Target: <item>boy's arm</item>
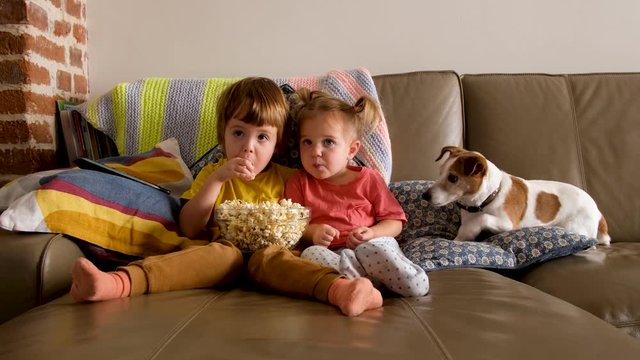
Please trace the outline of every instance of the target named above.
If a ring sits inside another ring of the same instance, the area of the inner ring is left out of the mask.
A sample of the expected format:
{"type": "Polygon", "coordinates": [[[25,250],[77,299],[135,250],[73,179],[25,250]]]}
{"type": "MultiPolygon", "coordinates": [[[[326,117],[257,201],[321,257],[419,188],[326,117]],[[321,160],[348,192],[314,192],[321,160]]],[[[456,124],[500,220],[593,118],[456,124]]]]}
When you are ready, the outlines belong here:
{"type": "Polygon", "coordinates": [[[208,223],[214,209],[215,202],[220,192],[223,182],[219,181],[211,174],[207,179],[199,191],[189,200],[185,203],[180,212],[179,219],[179,223],[180,229],[186,237],[193,238],[200,234],[205,228],[208,223]]]}

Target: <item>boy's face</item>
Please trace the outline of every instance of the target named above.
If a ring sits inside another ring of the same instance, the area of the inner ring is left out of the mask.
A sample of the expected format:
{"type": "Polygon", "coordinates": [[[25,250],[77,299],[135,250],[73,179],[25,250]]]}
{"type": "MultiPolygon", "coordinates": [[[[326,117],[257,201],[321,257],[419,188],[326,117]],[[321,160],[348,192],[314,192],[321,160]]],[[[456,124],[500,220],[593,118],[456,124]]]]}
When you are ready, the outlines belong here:
{"type": "Polygon", "coordinates": [[[276,127],[267,125],[263,126],[258,126],[246,123],[237,119],[231,119],[226,125],[224,137],[224,146],[226,155],[228,159],[239,157],[244,158],[252,162],[256,174],[260,173],[269,163],[275,150],[277,139],[277,131],[276,127]]]}
{"type": "Polygon", "coordinates": [[[355,139],[354,129],[346,127],[344,115],[338,111],[318,115],[319,117],[307,119],[302,122],[300,129],[300,151],[302,164],[306,171],[316,178],[336,183],[341,183],[342,176],[347,173],[347,164],[356,154],[361,143],[355,139]]]}

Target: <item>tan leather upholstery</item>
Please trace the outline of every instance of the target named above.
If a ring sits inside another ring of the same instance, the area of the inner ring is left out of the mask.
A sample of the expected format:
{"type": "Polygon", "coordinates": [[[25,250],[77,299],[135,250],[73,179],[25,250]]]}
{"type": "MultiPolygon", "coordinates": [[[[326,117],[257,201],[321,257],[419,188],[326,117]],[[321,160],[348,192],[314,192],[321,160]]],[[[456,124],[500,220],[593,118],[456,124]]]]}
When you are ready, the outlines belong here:
{"type": "Polygon", "coordinates": [[[640,243],[615,243],[608,247],[602,247],[545,263],[529,272],[520,280],[528,284],[586,310],[634,336],[640,339],[640,281],[637,267],[640,262],[640,243]]]}
{"type": "MultiPolygon", "coordinates": [[[[256,359],[632,359],[640,359],[640,218],[636,161],[638,157],[640,80],[637,74],[606,74],[584,75],[501,74],[465,75],[461,81],[454,71],[378,75],[374,77],[391,136],[393,156],[392,180],[433,179],[439,174],[435,159],[443,145],[462,145],[483,152],[500,167],[521,177],[553,179],[577,184],[592,193],[610,220],[613,239],[622,243],[547,262],[509,277],[483,269],[443,270],[429,273],[431,292],[422,298],[386,298],[384,308],[349,319],[329,305],[257,292],[247,285],[229,290],[204,289],[149,295],[91,304],[73,304],[68,295],[39,306],[0,325],[0,359],[36,359],[40,358],[91,359],[151,358],[158,359],[207,358],[256,359]]],[[[2,316],[10,317],[68,290],[70,262],[81,253],[71,241],[57,235],[0,233],[0,296],[2,316]]]]}
{"type": "Polygon", "coordinates": [[[386,119],[391,140],[393,161],[392,181],[423,179],[435,179],[438,173],[435,161],[444,145],[462,145],[463,133],[461,90],[458,75],[450,70],[444,72],[420,72],[375,76],[374,80],[386,119]]]}
{"type": "Polygon", "coordinates": [[[640,168],[635,164],[640,158],[640,147],[636,145],[640,136],[640,74],[595,74],[579,75],[509,74],[483,74],[462,76],[466,117],[466,144],[468,148],[481,152],[502,169],[517,176],[529,179],[543,179],[569,182],[582,188],[592,195],[606,218],[614,241],[637,241],[640,233],[640,216],[629,216],[640,210],[640,197],[631,194],[640,194],[640,168]]]}
{"type": "Polygon", "coordinates": [[[640,341],[622,333],[587,312],[526,285],[479,268],[435,272],[431,274],[431,295],[419,298],[387,298],[382,309],[367,312],[356,318],[343,317],[335,308],[316,302],[304,301],[239,289],[223,292],[212,290],[183,291],[124,299],[87,305],[72,304],[68,296],[38,308],[0,326],[0,337],[3,341],[0,359],[37,359],[54,357],[62,359],[195,359],[199,358],[232,359],[390,359],[598,359],[635,360],[640,352],[640,341]]]}
{"type": "Polygon", "coordinates": [[[17,315],[33,307],[50,301],[67,292],[70,285],[70,267],[74,260],[82,254],[77,246],[72,242],[57,234],[37,234],[9,232],[0,229],[0,250],[1,254],[0,269],[0,298],[2,302],[0,309],[0,323],[17,315]]]}

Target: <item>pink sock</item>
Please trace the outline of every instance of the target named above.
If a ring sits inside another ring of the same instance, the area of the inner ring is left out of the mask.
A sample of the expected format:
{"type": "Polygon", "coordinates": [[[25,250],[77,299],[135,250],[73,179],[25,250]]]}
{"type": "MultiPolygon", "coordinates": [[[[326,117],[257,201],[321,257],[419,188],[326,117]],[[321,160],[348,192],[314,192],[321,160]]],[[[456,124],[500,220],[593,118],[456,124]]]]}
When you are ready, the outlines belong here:
{"type": "Polygon", "coordinates": [[[86,258],[78,258],[75,263],[72,269],[72,275],[73,281],[70,293],[75,302],[98,301],[127,297],[130,295],[131,285],[131,281],[126,273],[122,271],[108,272],[103,272],[86,258]]]}
{"type": "Polygon", "coordinates": [[[383,301],[381,293],[373,287],[371,281],[366,278],[359,278],[351,280],[341,278],[333,282],[329,288],[328,298],[330,303],[339,307],[343,314],[349,316],[358,316],[364,311],[378,308],[383,305],[383,301]]]}

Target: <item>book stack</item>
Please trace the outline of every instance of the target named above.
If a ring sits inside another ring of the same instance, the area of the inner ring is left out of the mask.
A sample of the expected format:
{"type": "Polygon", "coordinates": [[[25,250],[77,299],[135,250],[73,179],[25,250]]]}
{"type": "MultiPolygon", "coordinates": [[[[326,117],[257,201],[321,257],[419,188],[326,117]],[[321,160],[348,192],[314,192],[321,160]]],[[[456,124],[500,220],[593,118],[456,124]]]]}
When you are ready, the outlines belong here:
{"type": "Polygon", "coordinates": [[[77,111],[73,109],[73,105],[63,101],[58,101],[58,109],[60,127],[64,141],[63,145],[65,149],[69,163],[72,164],[78,158],[86,158],[94,160],[118,155],[117,149],[113,141],[104,133],[96,129],[77,111]]]}

